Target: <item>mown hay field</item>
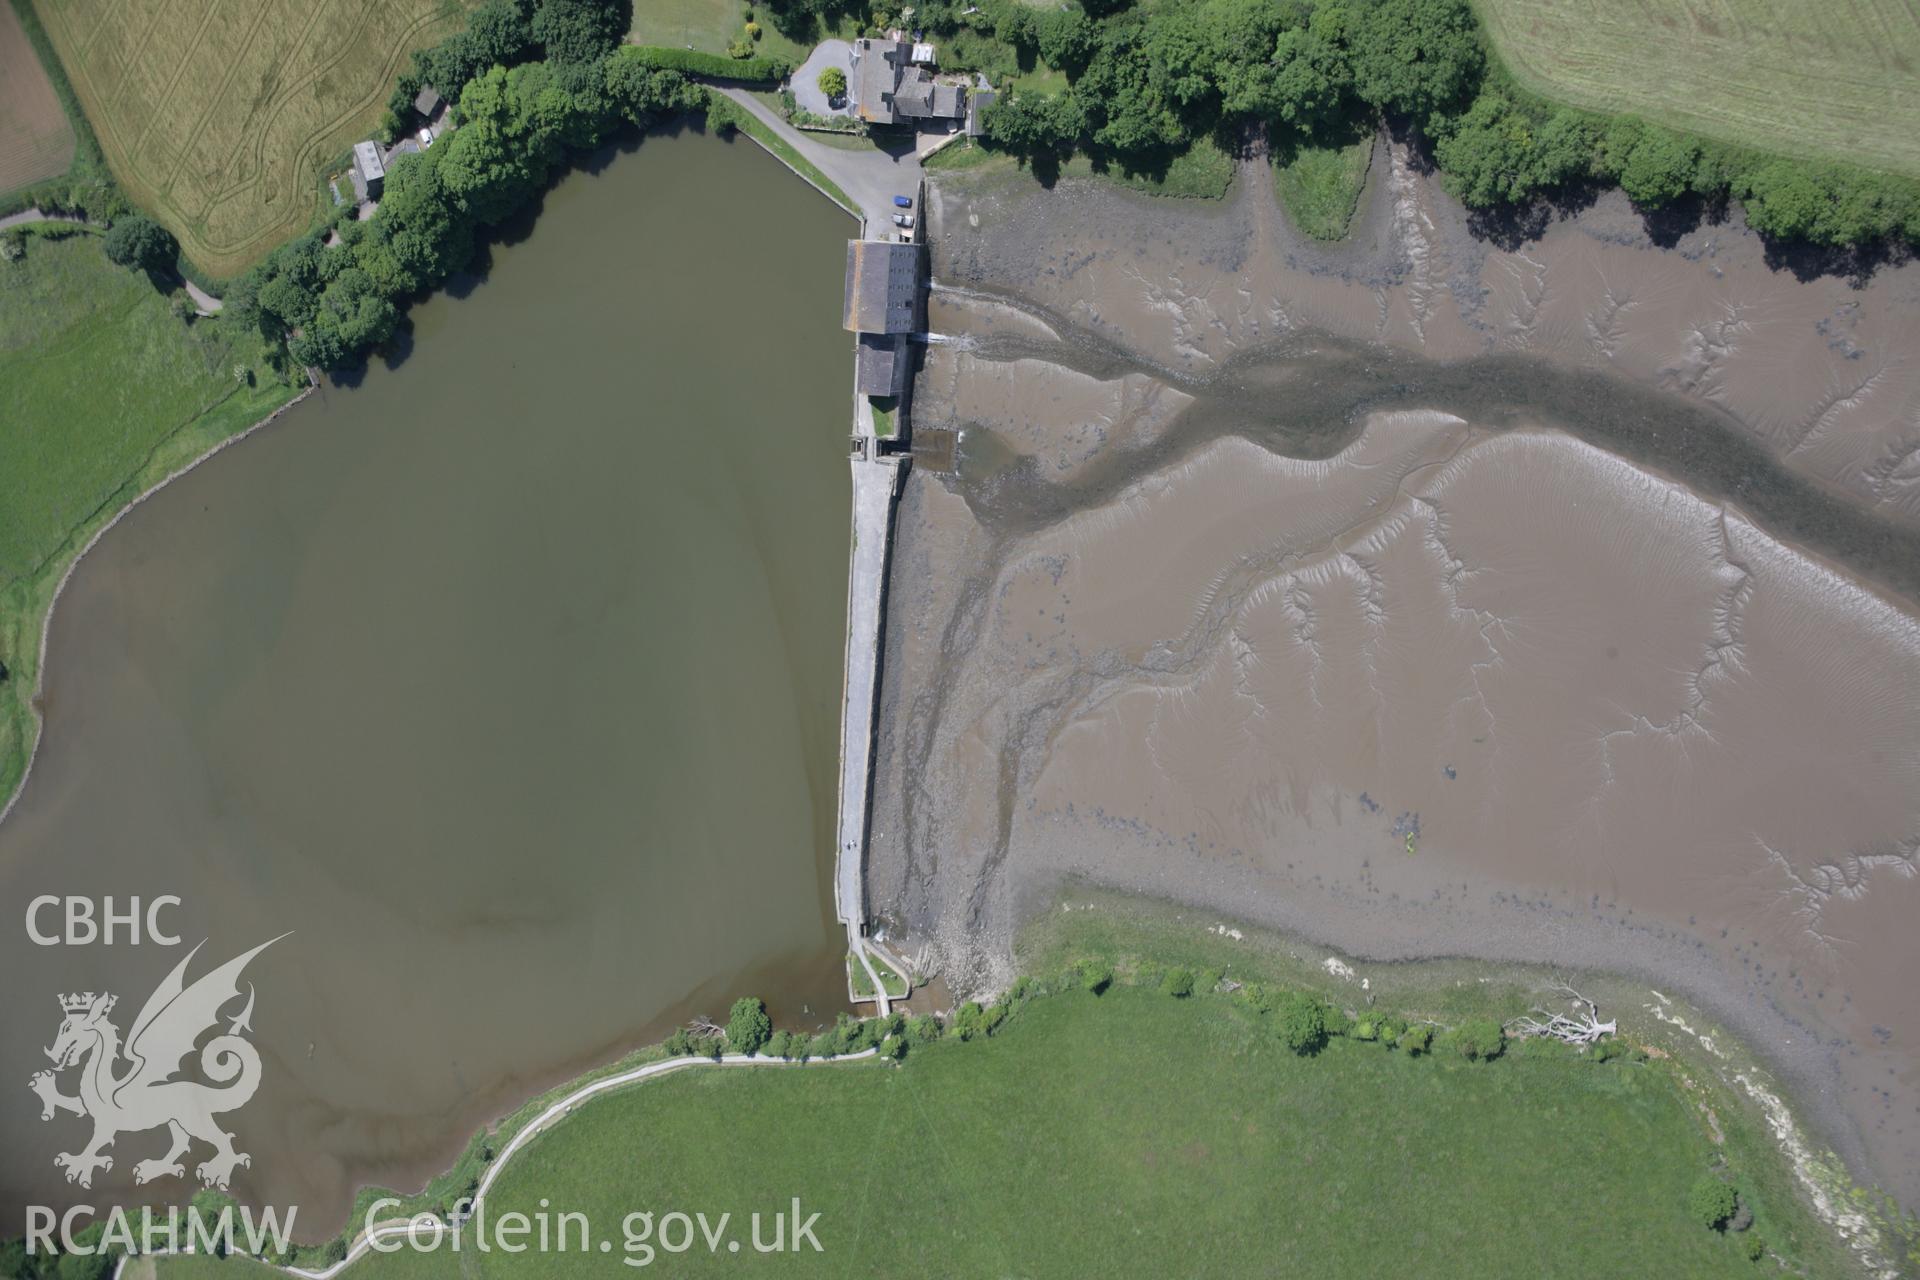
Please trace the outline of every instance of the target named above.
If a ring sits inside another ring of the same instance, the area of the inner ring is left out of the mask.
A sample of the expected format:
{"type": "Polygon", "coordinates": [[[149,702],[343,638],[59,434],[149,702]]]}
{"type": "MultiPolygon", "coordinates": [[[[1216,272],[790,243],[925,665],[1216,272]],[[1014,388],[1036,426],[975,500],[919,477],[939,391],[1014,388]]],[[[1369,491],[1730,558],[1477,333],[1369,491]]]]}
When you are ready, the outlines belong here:
{"type": "Polygon", "coordinates": [[[1471,0],[1500,57],[1527,89],[1599,112],[1628,112],[1714,138],[1809,158],[1845,160],[1878,169],[1920,175],[1920,6],[1909,0],[1545,0],[1471,0]]]}
{"type": "Polygon", "coordinates": [[[12,6],[0,2],[0,196],[65,173],[73,160],[76,136],[12,6]]]}
{"type": "Polygon", "coordinates": [[[460,24],[460,0],[35,0],[35,5],[114,172],[131,198],[167,224],[197,267],[217,277],[235,274],[308,225],[317,210],[323,172],[376,123],[411,50],[431,43],[460,24]]]}

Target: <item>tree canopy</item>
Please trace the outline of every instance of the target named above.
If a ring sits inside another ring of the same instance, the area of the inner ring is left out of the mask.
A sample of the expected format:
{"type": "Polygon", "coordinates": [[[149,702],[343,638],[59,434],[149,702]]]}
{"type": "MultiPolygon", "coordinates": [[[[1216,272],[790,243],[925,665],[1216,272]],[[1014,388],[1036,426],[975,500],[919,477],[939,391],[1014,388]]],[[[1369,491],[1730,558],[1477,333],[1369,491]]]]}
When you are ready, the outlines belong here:
{"type": "Polygon", "coordinates": [[[117,219],[104,238],[104,251],[110,261],[125,267],[155,271],[164,271],[174,267],[178,256],[178,246],[172,234],[150,218],[135,214],[117,219]]]}

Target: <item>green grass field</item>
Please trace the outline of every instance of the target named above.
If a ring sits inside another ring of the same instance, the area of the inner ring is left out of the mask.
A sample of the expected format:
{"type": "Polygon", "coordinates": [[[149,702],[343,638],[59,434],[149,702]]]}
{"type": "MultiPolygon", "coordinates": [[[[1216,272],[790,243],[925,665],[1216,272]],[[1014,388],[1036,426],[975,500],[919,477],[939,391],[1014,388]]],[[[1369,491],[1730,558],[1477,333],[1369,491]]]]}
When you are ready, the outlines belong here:
{"type": "MultiPolygon", "coordinates": [[[[729,44],[743,36],[747,13],[751,8],[762,31],[755,50],[762,56],[786,58],[797,66],[804,61],[812,46],[811,42],[798,42],[777,30],[764,6],[757,8],[741,0],[637,0],[629,36],[631,43],[679,48],[690,47],[705,52],[726,56],[729,44]]],[[[855,32],[850,28],[827,33],[849,37],[855,32]]]]}
{"type": "Polygon", "coordinates": [[[1343,146],[1295,146],[1272,156],[1276,193],[1296,224],[1311,238],[1330,241],[1344,238],[1364,191],[1374,146],[1374,138],[1370,135],[1343,146]]]}
{"type": "Polygon", "coordinates": [[[0,263],[0,420],[8,425],[0,434],[0,658],[9,670],[0,688],[0,805],[18,785],[37,729],[29,704],[38,676],[40,629],[53,593],[74,554],[96,530],[140,492],[222,439],[265,416],[293,394],[262,362],[262,347],[254,334],[229,334],[218,320],[183,321],[170,314],[168,301],[144,277],[107,263],[96,236],[81,233],[57,240],[30,236],[23,261],[0,263]],[[252,370],[253,386],[232,376],[236,363],[252,370]]]}
{"type": "Polygon", "coordinates": [[[1807,158],[1850,160],[1874,168],[1920,175],[1920,7],[1903,0],[1601,0],[1471,0],[1501,58],[1523,85],[1542,95],[1598,111],[1631,113],[1722,140],[1807,158]]]}
{"type": "MultiPolygon", "coordinates": [[[[744,1265],[777,1274],[937,1276],[1753,1276],[1738,1240],[1706,1229],[1686,1213],[1687,1191],[1709,1172],[1732,1180],[1755,1213],[1754,1232],[1793,1273],[1821,1277],[1852,1273],[1843,1249],[1800,1203],[1763,1125],[1684,1053],[1610,1062],[1513,1046],[1495,1062],[1469,1062],[1448,1048],[1424,1056],[1337,1036],[1315,1057],[1293,1055],[1266,1016],[1215,978],[1270,982],[1358,999],[1356,986],[1331,980],[1283,939],[1253,931],[1231,940],[1170,909],[1107,897],[1090,910],[1052,914],[1026,936],[1023,966],[1057,976],[1087,957],[1110,964],[1119,981],[1098,997],[1069,981],[1022,1005],[991,1039],[916,1046],[899,1066],[868,1060],[794,1070],[697,1067],[590,1101],[518,1152],[489,1193],[487,1216],[583,1213],[589,1250],[568,1255],[406,1251],[356,1262],[349,1280],[405,1280],[630,1273],[624,1222],[634,1212],[729,1215],[738,1255],[721,1244],[650,1259],[671,1275],[730,1274],[744,1265]],[[796,1195],[817,1223],[822,1251],[764,1257],[751,1252],[750,1215],[788,1208],[796,1195]],[[1165,966],[1192,965],[1204,994],[1178,1000],[1158,989],[1165,966]]],[[[1542,976],[1462,962],[1374,969],[1381,1007],[1445,1022],[1528,1007],[1542,976]]],[[[162,1260],[160,1280],[267,1274],[246,1261],[162,1260]]]]}
{"type": "MultiPolygon", "coordinates": [[[[900,1069],[865,1062],[796,1071],[692,1070],[595,1103],[518,1155],[494,1191],[494,1211],[581,1211],[616,1250],[568,1258],[441,1253],[366,1260],[351,1270],[359,1278],[624,1274],[621,1222],[633,1210],[731,1212],[744,1239],[748,1215],[801,1203],[819,1214],[822,1250],[756,1261],[779,1274],[1245,1276],[1252,1258],[1285,1259],[1288,1275],[1486,1277],[1525,1257],[1527,1275],[1751,1275],[1731,1243],[1686,1218],[1686,1190],[1713,1162],[1712,1143],[1682,1097],[1647,1067],[1519,1058],[1488,1064],[1408,1056],[1370,1044],[1337,1040],[1315,1059],[1293,1056],[1239,1002],[1118,987],[1100,998],[1079,991],[1034,1002],[989,1043],[945,1042],[916,1051],[900,1069]]],[[[671,1260],[673,1275],[728,1274],[741,1264],[723,1248],[717,1257],[700,1248],[671,1260]]]]}
{"type": "Polygon", "coordinates": [[[266,0],[237,9],[206,0],[35,0],[38,12],[114,173],[130,198],[168,225],[196,266],[215,277],[232,276],[311,223],[319,209],[322,172],[376,123],[409,53],[458,27],[461,0],[398,0],[374,5],[352,0],[266,0]]]}

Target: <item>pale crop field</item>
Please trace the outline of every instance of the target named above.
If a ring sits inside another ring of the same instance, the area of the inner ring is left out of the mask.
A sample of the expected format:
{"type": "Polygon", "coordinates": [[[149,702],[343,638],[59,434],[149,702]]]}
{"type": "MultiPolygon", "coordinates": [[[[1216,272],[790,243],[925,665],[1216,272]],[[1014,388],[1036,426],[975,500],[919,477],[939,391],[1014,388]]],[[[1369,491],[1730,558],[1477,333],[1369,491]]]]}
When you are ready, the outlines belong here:
{"type": "Polygon", "coordinates": [[[73,160],[76,139],[52,86],[11,6],[0,2],[0,196],[64,173],[73,160]]]}
{"type": "Polygon", "coordinates": [[[1846,160],[1877,169],[1920,175],[1920,0],[1471,0],[1502,59],[1526,87],[1548,97],[1599,111],[1628,112],[1714,138],[1804,157],[1846,160]]]}
{"type": "Polygon", "coordinates": [[[195,264],[218,277],[235,274],[308,225],[317,210],[324,170],[373,127],[411,50],[432,43],[460,24],[460,0],[35,0],[35,6],[115,174],[131,197],[171,229],[195,264]]]}

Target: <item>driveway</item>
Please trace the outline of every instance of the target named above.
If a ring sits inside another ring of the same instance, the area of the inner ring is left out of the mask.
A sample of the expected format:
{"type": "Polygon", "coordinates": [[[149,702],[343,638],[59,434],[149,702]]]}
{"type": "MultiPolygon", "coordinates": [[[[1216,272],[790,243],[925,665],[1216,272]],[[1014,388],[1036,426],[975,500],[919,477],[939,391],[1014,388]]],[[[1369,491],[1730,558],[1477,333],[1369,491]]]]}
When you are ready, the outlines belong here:
{"type": "Polygon", "coordinates": [[[852,84],[852,47],[849,41],[825,40],[815,47],[806,60],[791,76],[790,85],[798,107],[802,110],[821,116],[851,114],[845,100],[836,108],[818,88],[818,74],[830,67],[837,67],[852,84]]]}
{"type": "Polygon", "coordinates": [[[892,232],[893,197],[898,194],[916,198],[922,174],[913,134],[904,132],[884,150],[861,138],[844,140],[858,145],[833,145],[812,134],[794,128],[773,109],[747,91],[735,87],[712,86],[751,113],[833,180],[863,210],[870,238],[883,238],[892,232]]]}

